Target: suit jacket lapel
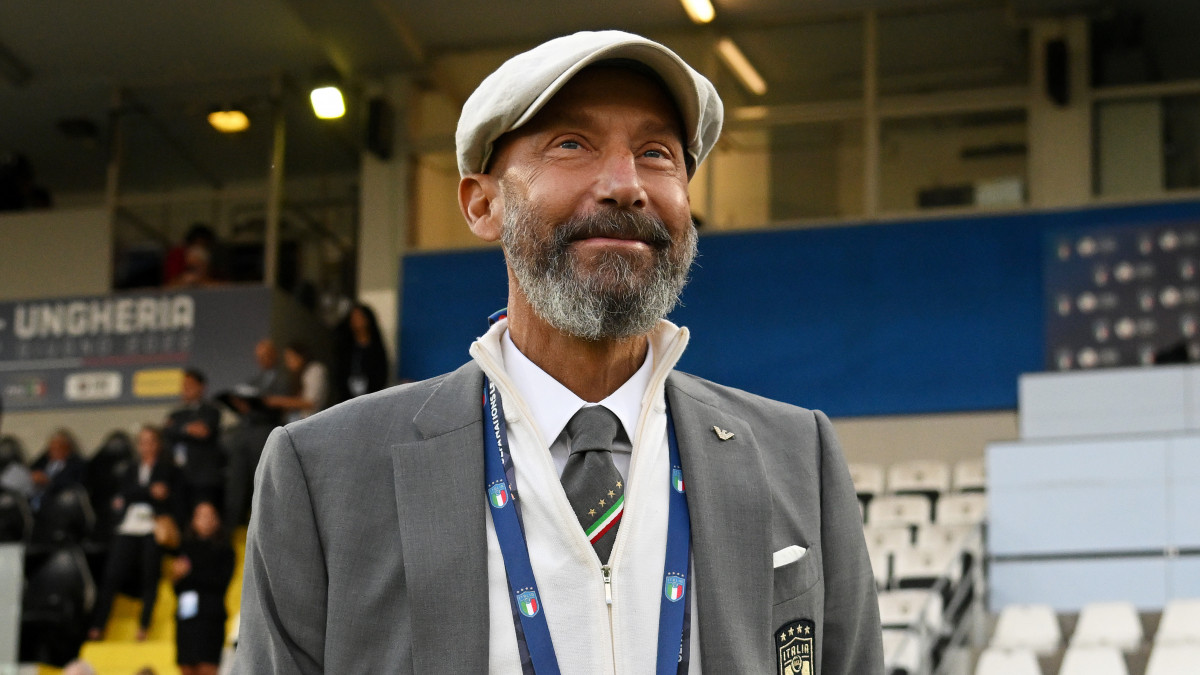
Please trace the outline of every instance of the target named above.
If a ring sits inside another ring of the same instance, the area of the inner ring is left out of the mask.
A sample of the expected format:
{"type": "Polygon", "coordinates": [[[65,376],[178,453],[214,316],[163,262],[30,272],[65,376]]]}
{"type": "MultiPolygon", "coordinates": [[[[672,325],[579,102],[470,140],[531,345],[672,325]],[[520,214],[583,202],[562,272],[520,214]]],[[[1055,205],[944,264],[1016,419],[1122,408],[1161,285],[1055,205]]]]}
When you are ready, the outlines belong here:
{"type": "Polygon", "coordinates": [[[690,517],[693,560],[695,569],[702,668],[712,672],[767,672],[772,664],[761,660],[770,653],[759,648],[771,633],[772,573],[770,527],[771,512],[764,470],[749,424],[720,407],[720,401],[688,379],[672,373],[667,380],[666,392],[678,439],[690,517]],[[714,430],[714,425],[734,435],[723,441],[714,430]]]}
{"type": "Polygon", "coordinates": [[[444,671],[452,662],[455,672],[487,672],[488,659],[488,582],[482,434],[482,372],[470,362],[445,378],[413,419],[424,440],[394,445],[392,451],[397,506],[404,561],[405,584],[411,608],[412,661],[415,673],[444,671]]]}

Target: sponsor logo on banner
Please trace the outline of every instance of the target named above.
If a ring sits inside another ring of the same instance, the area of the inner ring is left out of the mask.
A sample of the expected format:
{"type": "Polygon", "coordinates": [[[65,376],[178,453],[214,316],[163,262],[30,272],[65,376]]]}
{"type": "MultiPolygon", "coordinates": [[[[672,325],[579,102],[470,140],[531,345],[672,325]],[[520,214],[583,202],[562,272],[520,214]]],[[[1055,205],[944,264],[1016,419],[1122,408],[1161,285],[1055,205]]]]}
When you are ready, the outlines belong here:
{"type": "Polygon", "coordinates": [[[67,401],[98,401],[119,399],[122,391],[122,378],[120,372],[110,371],[94,371],[68,375],[65,380],[64,395],[67,401]]]}
{"type": "Polygon", "coordinates": [[[664,592],[666,599],[672,602],[676,602],[683,598],[685,587],[685,577],[678,575],[670,574],[665,577],[664,592]]]}
{"type": "Polygon", "coordinates": [[[48,392],[48,387],[44,379],[31,377],[17,380],[8,384],[3,389],[3,399],[11,403],[17,403],[23,401],[35,401],[45,398],[48,392]]]}
{"type": "Polygon", "coordinates": [[[517,598],[520,611],[525,616],[531,618],[537,615],[540,610],[540,603],[536,591],[531,590],[518,594],[517,598]]]}
{"type": "Polygon", "coordinates": [[[183,370],[179,368],[168,368],[164,369],[151,369],[141,370],[134,373],[132,386],[134,395],[139,398],[161,398],[178,396],[182,391],[183,370]]]}
{"type": "Polygon", "coordinates": [[[816,674],[814,659],[814,647],[816,632],[814,621],[804,619],[800,619],[785,624],[775,631],[775,643],[777,650],[777,663],[779,675],[812,675],[816,674]]]}
{"type": "Polygon", "coordinates": [[[502,483],[490,487],[488,491],[492,506],[498,509],[506,506],[509,501],[509,495],[505,485],[502,483]]]}
{"type": "Polygon", "coordinates": [[[675,490],[680,493],[684,493],[684,481],[682,472],[680,468],[674,468],[672,471],[672,485],[675,490]]]}

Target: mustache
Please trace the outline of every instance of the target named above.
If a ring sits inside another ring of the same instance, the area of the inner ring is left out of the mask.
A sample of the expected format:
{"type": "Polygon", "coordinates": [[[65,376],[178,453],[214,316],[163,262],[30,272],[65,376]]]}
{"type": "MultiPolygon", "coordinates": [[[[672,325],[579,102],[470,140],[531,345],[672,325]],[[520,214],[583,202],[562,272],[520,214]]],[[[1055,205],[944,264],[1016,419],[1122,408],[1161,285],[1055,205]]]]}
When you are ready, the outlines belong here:
{"type": "Polygon", "coordinates": [[[669,230],[661,219],[641,211],[616,208],[605,208],[585,215],[572,217],[555,231],[556,244],[564,245],[583,239],[598,237],[641,241],[660,249],[669,247],[672,242],[669,230]]]}

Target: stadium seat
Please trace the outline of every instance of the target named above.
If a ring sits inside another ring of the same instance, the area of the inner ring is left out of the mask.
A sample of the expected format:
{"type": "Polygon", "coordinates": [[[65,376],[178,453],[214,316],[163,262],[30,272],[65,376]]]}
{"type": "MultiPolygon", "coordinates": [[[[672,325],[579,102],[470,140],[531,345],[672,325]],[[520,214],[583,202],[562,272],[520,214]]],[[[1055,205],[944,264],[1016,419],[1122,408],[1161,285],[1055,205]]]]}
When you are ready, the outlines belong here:
{"type": "Polygon", "coordinates": [[[878,600],[882,626],[886,628],[901,629],[916,628],[933,632],[940,630],[942,623],[942,601],[940,595],[932,591],[920,589],[907,589],[883,591],[878,594],[878,600]]]}
{"type": "Polygon", "coordinates": [[[877,589],[883,589],[888,587],[890,582],[890,574],[892,555],[891,549],[875,548],[868,543],[867,550],[876,582],[877,589]]]}
{"type": "Polygon", "coordinates": [[[975,675],[1043,675],[1036,656],[1032,650],[1026,648],[1010,649],[1004,649],[994,647],[984,650],[981,654],[974,671],[975,675]]]}
{"type": "Polygon", "coordinates": [[[27,501],[23,495],[9,490],[0,490],[0,543],[28,542],[32,532],[33,524],[32,514],[27,501]]]}
{"type": "Polygon", "coordinates": [[[906,674],[913,675],[922,671],[922,664],[929,659],[930,646],[928,639],[916,631],[897,629],[883,629],[882,634],[884,653],[885,673],[892,675],[906,674]]]}
{"type": "Polygon", "coordinates": [[[941,524],[968,524],[975,525],[985,521],[987,512],[987,498],[985,494],[967,493],[944,495],[938,502],[938,509],[936,521],[941,524]]]}
{"type": "Polygon", "coordinates": [[[1200,670],[1200,645],[1194,644],[1164,644],[1155,645],[1150,655],[1144,675],[1196,675],[1200,670]]]}
{"type": "Polygon", "coordinates": [[[885,490],[884,479],[884,470],[881,465],[869,463],[850,463],[848,466],[852,482],[865,516],[866,509],[872,499],[883,494],[885,490]]]}
{"type": "Polygon", "coordinates": [[[941,461],[916,460],[892,464],[887,470],[887,487],[892,494],[922,494],[934,499],[939,495],[950,491],[950,470],[948,465],[941,461]]]}
{"type": "Polygon", "coordinates": [[[953,468],[952,477],[952,491],[957,492],[981,492],[986,491],[986,482],[985,463],[983,459],[969,459],[956,462],[953,468]]]}
{"type": "Polygon", "coordinates": [[[6,435],[0,438],[0,469],[15,461],[24,463],[24,449],[19,439],[14,436],[6,435]]]}
{"type": "Polygon", "coordinates": [[[1050,655],[1060,648],[1062,640],[1061,628],[1055,612],[1048,604],[1016,604],[1007,606],[1001,610],[991,642],[992,647],[1007,649],[1028,648],[1040,655],[1050,655]]]}
{"type": "Polygon", "coordinates": [[[87,492],[82,486],[74,485],[59,491],[43,504],[35,520],[33,538],[35,544],[54,546],[79,543],[91,532],[96,521],[87,492]]]}
{"type": "Polygon", "coordinates": [[[930,501],[925,497],[917,495],[888,495],[874,498],[867,507],[867,523],[872,526],[891,525],[920,525],[931,521],[931,508],[930,501]]]}
{"type": "Polygon", "coordinates": [[[909,547],[895,552],[893,556],[893,575],[897,588],[932,588],[942,579],[946,579],[948,586],[955,584],[962,578],[962,568],[961,547],[909,547]]]}
{"type": "Polygon", "coordinates": [[[1079,619],[1070,642],[1071,647],[1105,646],[1114,647],[1124,652],[1134,652],[1140,647],[1143,637],[1142,625],[1136,609],[1131,602],[1098,602],[1085,605],[1080,612],[1079,619]]]}
{"type": "Polygon", "coordinates": [[[1200,645],[1200,598],[1193,599],[1177,599],[1169,601],[1164,610],[1154,639],[1155,645],[1181,644],[1191,644],[1200,645]]]}
{"type": "Polygon", "coordinates": [[[1121,651],[1115,647],[1107,646],[1072,646],[1066,650],[1058,675],[1129,675],[1129,671],[1121,651]]]}
{"type": "Polygon", "coordinates": [[[869,547],[874,547],[889,550],[896,550],[912,546],[913,542],[911,528],[907,525],[866,525],[863,529],[864,537],[869,547]]]}
{"type": "Polygon", "coordinates": [[[96,589],[83,554],[79,547],[67,546],[56,551],[34,570],[30,570],[22,604],[20,657],[23,662],[40,662],[62,667],[79,653],[95,599],[96,589]]]}
{"type": "Polygon", "coordinates": [[[965,548],[971,543],[970,538],[976,526],[969,524],[926,523],[917,527],[916,536],[916,545],[920,547],[938,547],[955,546],[961,548],[965,548]]]}

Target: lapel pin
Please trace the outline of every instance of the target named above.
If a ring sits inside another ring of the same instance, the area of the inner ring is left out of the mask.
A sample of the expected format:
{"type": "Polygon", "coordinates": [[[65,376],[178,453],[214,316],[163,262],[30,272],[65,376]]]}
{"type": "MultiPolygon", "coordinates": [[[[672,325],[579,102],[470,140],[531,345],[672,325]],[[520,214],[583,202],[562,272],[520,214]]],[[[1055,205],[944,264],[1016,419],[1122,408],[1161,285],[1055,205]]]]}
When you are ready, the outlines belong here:
{"type": "Polygon", "coordinates": [[[724,430],[717,426],[713,426],[712,428],[714,432],[721,441],[726,441],[732,439],[735,433],[724,430]]]}

